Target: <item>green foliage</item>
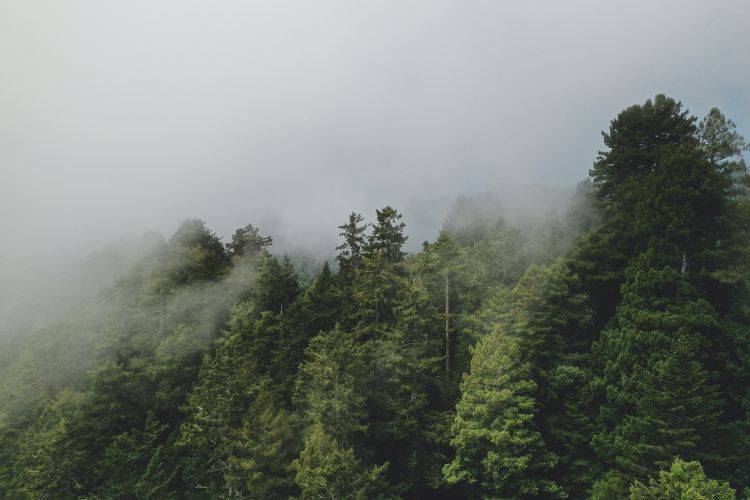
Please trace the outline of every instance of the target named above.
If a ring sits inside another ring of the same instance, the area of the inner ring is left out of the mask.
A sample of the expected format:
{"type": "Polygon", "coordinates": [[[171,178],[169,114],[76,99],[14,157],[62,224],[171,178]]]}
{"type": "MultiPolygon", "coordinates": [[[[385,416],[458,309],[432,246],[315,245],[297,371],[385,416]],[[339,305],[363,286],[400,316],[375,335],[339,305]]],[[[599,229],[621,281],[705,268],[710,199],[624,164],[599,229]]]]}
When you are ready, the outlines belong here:
{"type": "Polygon", "coordinates": [[[217,236],[207,229],[203,221],[196,219],[187,219],[182,223],[169,242],[168,263],[166,269],[166,277],[172,285],[184,285],[195,281],[217,279],[225,275],[228,268],[229,258],[224,247],[217,236]]]}
{"type": "Polygon", "coordinates": [[[273,256],[264,250],[260,254],[259,262],[257,268],[257,278],[252,293],[252,299],[255,305],[256,312],[268,311],[277,314],[282,312],[285,307],[289,307],[301,292],[294,267],[288,257],[284,257],[281,263],[273,256]]]}
{"type": "Polygon", "coordinates": [[[264,383],[256,366],[259,339],[250,331],[249,305],[243,304],[234,308],[230,322],[230,330],[213,356],[205,355],[198,382],[191,393],[183,410],[186,416],[181,426],[176,444],[184,456],[182,477],[190,490],[201,491],[216,495],[225,490],[224,477],[233,445],[231,431],[241,425],[242,418],[264,383]]]}
{"type": "Polygon", "coordinates": [[[538,387],[531,378],[530,363],[521,361],[519,340],[496,332],[482,339],[477,346],[472,360],[471,371],[462,384],[462,397],[457,406],[457,414],[453,429],[454,437],[451,443],[456,449],[456,457],[443,469],[449,483],[466,483],[475,495],[505,496],[518,495],[527,496],[541,495],[562,496],[562,492],[556,484],[546,477],[556,464],[556,457],[545,449],[544,442],[534,423],[536,411],[534,397],[538,387]]]}
{"type": "Polygon", "coordinates": [[[689,462],[681,460],[678,456],[673,462],[670,469],[660,471],[657,478],[652,478],[648,485],[636,481],[630,488],[630,500],[662,499],[677,500],[732,500],[736,498],[734,490],[725,482],[721,482],[707,478],[700,463],[696,461],[689,462]]]}
{"type": "Polygon", "coordinates": [[[243,418],[241,427],[231,432],[233,450],[228,460],[228,469],[224,476],[231,496],[258,499],[291,497],[295,495],[296,491],[290,464],[297,456],[301,447],[298,443],[298,430],[295,417],[284,409],[280,408],[270,386],[261,386],[257,395],[243,418]]]}
{"type": "Polygon", "coordinates": [[[103,485],[95,490],[97,496],[104,498],[127,498],[138,490],[140,498],[148,498],[144,491],[142,478],[133,471],[143,471],[150,465],[154,451],[159,449],[159,439],[164,433],[167,427],[159,422],[152,413],[148,413],[143,430],[134,429],[129,432],[122,433],[114,437],[97,464],[97,476],[101,478],[103,485]]]}
{"type": "Polygon", "coordinates": [[[69,319],[0,344],[0,494],[4,498],[528,498],[734,498],[733,488],[750,489],[750,211],[750,182],[742,154],[748,147],[733,123],[714,108],[700,124],[676,100],[661,96],[625,110],[613,120],[591,173],[592,181],[581,183],[567,214],[553,215],[535,226],[512,227],[501,218],[494,199],[459,200],[438,237],[413,256],[404,252],[405,227],[398,212],[389,206],[377,211],[371,233],[357,212],[342,226],[336,273],[327,263],[313,270],[268,252],[272,240],[250,224],[238,229],[226,246],[200,220],[186,219],[168,242],[156,241],[129,275],[69,319]]]}
{"type": "Polygon", "coordinates": [[[360,267],[363,251],[367,241],[364,233],[368,226],[362,224],[364,219],[360,213],[351,212],[348,222],[338,227],[343,231],[339,234],[343,239],[343,243],[335,248],[338,252],[336,259],[339,269],[339,278],[344,285],[350,284],[354,278],[355,271],[360,267]]]}
{"type": "Polygon", "coordinates": [[[333,438],[349,440],[366,429],[365,419],[366,415],[364,388],[361,384],[366,375],[365,348],[357,343],[353,335],[338,328],[330,332],[322,332],[311,341],[306,351],[305,360],[300,367],[295,394],[296,406],[302,411],[307,424],[319,423],[333,438]]]}
{"type": "Polygon", "coordinates": [[[634,415],[628,415],[624,420],[615,443],[620,452],[619,463],[636,477],[643,477],[655,467],[666,467],[674,456],[707,458],[717,433],[720,432],[719,421],[722,403],[718,388],[710,383],[708,375],[695,358],[695,347],[686,337],[679,337],[665,359],[655,362],[649,371],[639,366],[634,376],[638,398],[634,415]]]}
{"type": "Polygon", "coordinates": [[[305,446],[300,455],[293,465],[296,471],[295,479],[301,491],[300,497],[304,499],[327,498],[349,498],[359,500],[374,498],[383,498],[388,486],[382,475],[387,468],[387,464],[379,466],[367,466],[355,454],[352,448],[345,449],[338,444],[337,440],[326,433],[322,424],[313,425],[305,442],[305,446]]]}
{"type": "Polygon", "coordinates": [[[695,142],[695,119],[683,110],[680,102],[660,94],[652,102],[649,98],[643,105],[634,105],[621,112],[611,123],[608,133],[603,133],[604,144],[610,149],[600,153],[590,173],[592,177],[598,196],[606,202],[606,206],[613,209],[629,205],[633,198],[627,193],[632,190],[638,192],[642,178],[654,170],[658,165],[662,156],[677,147],[695,142]]]}
{"type": "Polygon", "coordinates": [[[258,229],[251,224],[245,226],[236,230],[232,237],[232,241],[225,245],[230,257],[239,257],[247,255],[256,255],[271,245],[273,241],[271,237],[261,236],[258,229]]]}
{"type": "Polygon", "coordinates": [[[494,325],[490,333],[482,335],[473,353],[470,372],[464,379],[454,427],[453,445],[457,448],[456,458],[445,469],[446,478],[453,483],[464,482],[483,494],[533,496],[542,494],[564,496],[558,477],[568,484],[580,483],[580,459],[586,452],[570,444],[586,442],[588,428],[579,410],[583,402],[578,400],[584,376],[575,350],[580,348],[581,331],[587,328],[591,316],[586,306],[586,296],[575,293],[576,281],[563,264],[559,263],[550,268],[532,267],[511,292],[502,291],[482,317],[494,325]],[[565,402],[559,398],[563,393],[570,397],[565,402]]]}
{"type": "Polygon", "coordinates": [[[371,258],[377,255],[381,255],[390,262],[400,262],[406,254],[401,249],[407,238],[403,233],[406,224],[399,222],[403,216],[390,206],[386,206],[385,208],[376,210],[377,223],[373,225],[373,229],[363,248],[363,254],[367,257],[371,258]]]}
{"type": "Polygon", "coordinates": [[[85,395],[66,389],[45,410],[38,420],[20,438],[17,445],[19,449],[14,468],[11,488],[19,498],[50,498],[56,495],[70,498],[82,495],[92,487],[91,483],[85,483],[79,472],[97,461],[92,452],[95,446],[87,446],[92,439],[96,439],[96,435],[92,433],[84,414],[85,395]]]}

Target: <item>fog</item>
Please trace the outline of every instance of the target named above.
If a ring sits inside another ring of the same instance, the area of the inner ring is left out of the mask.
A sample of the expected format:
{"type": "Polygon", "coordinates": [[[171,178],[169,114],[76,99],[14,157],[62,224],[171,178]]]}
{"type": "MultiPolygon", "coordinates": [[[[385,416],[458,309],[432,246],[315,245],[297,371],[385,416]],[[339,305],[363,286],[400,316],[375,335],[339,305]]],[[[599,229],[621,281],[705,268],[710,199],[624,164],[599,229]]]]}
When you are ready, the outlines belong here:
{"type": "Polygon", "coordinates": [[[494,2],[486,1],[328,2],[70,1],[66,2],[6,0],[0,8],[0,304],[14,303],[23,286],[52,282],[93,252],[150,230],[169,236],[185,217],[199,217],[226,239],[235,228],[250,222],[274,236],[278,251],[303,247],[315,252],[329,252],[348,213],[356,209],[371,218],[374,208],[389,204],[404,211],[412,246],[433,235],[457,196],[489,191],[512,193],[520,203],[528,186],[570,187],[585,176],[601,144],[600,132],[621,109],[662,92],[681,100],[698,117],[715,105],[736,122],[740,132],[750,136],[748,2],[494,2]]]}

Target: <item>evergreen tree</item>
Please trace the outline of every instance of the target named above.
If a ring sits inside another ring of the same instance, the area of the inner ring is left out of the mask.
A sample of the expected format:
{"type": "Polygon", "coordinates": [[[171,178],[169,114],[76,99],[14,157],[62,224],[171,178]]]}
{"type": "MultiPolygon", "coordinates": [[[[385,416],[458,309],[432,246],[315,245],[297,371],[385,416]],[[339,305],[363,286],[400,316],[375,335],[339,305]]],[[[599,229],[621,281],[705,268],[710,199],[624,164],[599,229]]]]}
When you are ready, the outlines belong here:
{"type": "Polygon", "coordinates": [[[406,254],[401,249],[407,238],[403,233],[405,226],[404,222],[399,222],[403,216],[390,206],[387,206],[382,209],[376,210],[376,217],[377,221],[373,226],[372,232],[363,248],[363,254],[367,257],[372,258],[378,255],[383,255],[388,262],[401,262],[406,254]]]}
{"type": "Polygon", "coordinates": [[[140,476],[138,473],[145,470],[150,463],[155,449],[159,447],[159,441],[167,427],[159,422],[152,413],[148,413],[143,430],[134,429],[130,432],[122,433],[114,437],[111,443],[104,452],[103,456],[98,462],[96,468],[98,477],[103,485],[95,489],[97,496],[107,498],[126,498],[139,489],[140,476]]]}
{"type": "Polygon", "coordinates": [[[230,323],[230,331],[223,340],[213,356],[205,355],[199,378],[183,409],[186,416],[181,426],[176,445],[183,455],[183,478],[188,496],[220,496],[228,490],[225,484],[225,475],[228,469],[228,460],[233,448],[232,429],[239,428],[245,412],[257,395],[263,382],[256,364],[259,352],[254,342],[247,313],[249,305],[234,309],[230,323]]]}
{"type": "Polygon", "coordinates": [[[387,487],[382,476],[388,465],[367,466],[355,454],[353,449],[340,446],[336,439],[327,434],[322,424],[318,423],[312,426],[299,459],[293,463],[297,472],[295,478],[301,492],[300,497],[304,499],[331,498],[345,498],[357,500],[365,500],[373,498],[384,498],[387,487]]]}
{"type": "Polygon", "coordinates": [[[619,464],[636,477],[646,477],[655,467],[666,468],[675,456],[704,459],[709,458],[715,463],[716,457],[710,455],[712,439],[720,429],[718,425],[721,414],[721,398],[718,388],[710,384],[709,376],[695,358],[696,347],[689,337],[678,337],[674,342],[671,351],[665,359],[655,362],[650,371],[638,365],[635,375],[638,397],[635,415],[626,417],[622,425],[620,438],[616,441],[620,449],[619,464]]]}
{"type": "Polygon", "coordinates": [[[349,217],[349,222],[337,227],[343,231],[339,234],[343,239],[343,243],[335,248],[338,252],[336,259],[339,269],[339,278],[344,285],[350,285],[354,277],[355,272],[360,266],[362,257],[362,253],[366,243],[366,238],[364,234],[368,226],[362,223],[364,219],[361,214],[352,212],[349,217]]]}
{"type": "Polygon", "coordinates": [[[437,480],[440,466],[434,458],[434,454],[443,452],[428,436],[434,406],[444,391],[443,362],[442,317],[430,302],[430,296],[418,280],[405,289],[403,302],[395,309],[396,322],[369,341],[368,388],[370,435],[379,462],[389,462],[391,483],[405,493],[417,495],[437,480]]]}
{"type": "Polygon", "coordinates": [[[232,242],[225,244],[230,257],[240,257],[246,255],[256,255],[271,245],[273,241],[271,237],[261,236],[258,229],[251,224],[249,224],[236,230],[232,237],[232,242]]]}
{"type": "Polygon", "coordinates": [[[587,442],[592,430],[583,417],[587,401],[580,395],[586,367],[581,358],[580,332],[588,327],[591,315],[586,305],[586,296],[576,292],[577,282],[562,262],[550,268],[532,267],[510,293],[502,291],[494,309],[495,317],[484,316],[494,323],[493,331],[481,337],[474,351],[470,372],[464,379],[454,427],[457,458],[444,470],[449,481],[481,485],[477,493],[499,495],[515,490],[524,496],[549,495],[566,495],[560,484],[579,492],[586,477],[581,464],[587,457],[586,450],[573,445],[587,442]],[[565,394],[571,399],[560,399],[565,394]]]}
{"type": "Polygon", "coordinates": [[[196,281],[215,280],[225,275],[229,264],[229,257],[219,238],[207,228],[204,222],[198,219],[186,219],[180,226],[169,241],[168,247],[169,251],[167,255],[168,261],[165,266],[167,282],[174,285],[183,285],[196,281]]]}
{"type": "Polygon", "coordinates": [[[270,385],[266,384],[260,387],[256,396],[243,419],[241,427],[231,430],[233,447],[229,460],[225,479],[232,497],[265,499],[297,496],[291,464],[299,453],[302,444],[298,442],[298,430],[294,416],[280,407],[270,385]]]}
{"type": "Polygon", "coordinates": [[[300,293],[300,288],[298,278],[291,260],[285,256],[281,263],[273,256],[264,250],[260,252],[260,257],[257,269],[257,277],[252,294],[256,312],[268,311],[274,314],[282,314],[284,307],[288,309],[300,293]]]}
{"type": "Polygon", "coordinates": [[[337,328],[330,332],[321,332],[310,343],[305,353],[305,359],[300,368],[295,393],[295,402],[308,426],[316,422],[323,426],[326,432],[341,442],[354,442],[366,430],[366,398],[362,384],[366,379],[366,348],[356,342],[354,335],[337,328]]]}
{"type": "Polygon", "coordinates": [[[594,379],[594,389],[604,395],[605,401],[600,410],[601,431],[594,437],[593,444],[600,456],[628,477],[643,478],[674,457],[668,453],[700,453],[701,449],[693,450],[695,444],[708,442],[721,407],[721,398],[708,379],[695,351],[708,348],[712,332],[718,332],[716,313],[706,301],[696,297],[696,291],[688,282],[685,275],[668,266],[661,269],[653,265],[658,259],[654,250],[650,250],[639,258],[628,272],[629,278],[623,289],[623,301],[618,310],[616,327],[603,332],[601,341],[595,346],[595,357],[603,368],[603,376],[594,379]],[[667,387],[663,396],[657,393],[667,387]]]}
{"type": "Polygon", "coordinates": [[[724,500],[735,500],[736,496],[735,492],[728,484],[707,478],[700,463],[696,461],[688,462],[682,460],[678,457],[674,461],[669,470],[663,470],[659,472],[658,478],[652,478],[648,485],[637,481],[630,487],[630,500],[665,499],[701,499],[724,500]]]}
{"type": "Polygon", "coordinates": [[[448,483],[465,483],[471,496],[518,497],[548,496],[553,497],[564,496],[562,489],[547,477],[556,463],[556,457],[546,449],[542,438],[534,423],[536,410],[535,395],[538,388],[531,378],[531,365],[522,359],[519,340],[498,332],[494,332],[478,342],[472,359],[471,370],[462,383],[462,396],[456,408],[457,414],[453,429],[454,437],[451,443],[456,449],[456,457],[443,469],[448,483]]]}

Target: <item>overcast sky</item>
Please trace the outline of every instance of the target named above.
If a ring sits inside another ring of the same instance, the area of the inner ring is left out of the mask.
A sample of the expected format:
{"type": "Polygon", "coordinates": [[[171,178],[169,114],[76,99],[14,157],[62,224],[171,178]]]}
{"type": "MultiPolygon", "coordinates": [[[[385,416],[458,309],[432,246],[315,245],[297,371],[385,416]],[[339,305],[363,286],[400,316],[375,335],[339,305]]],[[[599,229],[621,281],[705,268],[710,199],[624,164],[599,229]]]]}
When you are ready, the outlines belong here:
{"type": "Polygon", "coordinates": [[[679,99],[699,117],[716,105],[738,123],[741,132],[750,136],[750,1],[507,2],[495,1],[191,1],[186,0],[68,1],[1,0],[0,15],[0,280],[59,257],[80,254],[119,237],[154,229],[169,236],[183,217],[201,217],[222,236],[250,221],[289,240],[291,234],[304,242],[328,241],[351,210],[365,211],[389,203],[400,209],[414,200],[431,200],[508,185],[532,183],[567,186],[585,177],[601,144],[600,132],[621,109],[662,92],[679,99]]]}

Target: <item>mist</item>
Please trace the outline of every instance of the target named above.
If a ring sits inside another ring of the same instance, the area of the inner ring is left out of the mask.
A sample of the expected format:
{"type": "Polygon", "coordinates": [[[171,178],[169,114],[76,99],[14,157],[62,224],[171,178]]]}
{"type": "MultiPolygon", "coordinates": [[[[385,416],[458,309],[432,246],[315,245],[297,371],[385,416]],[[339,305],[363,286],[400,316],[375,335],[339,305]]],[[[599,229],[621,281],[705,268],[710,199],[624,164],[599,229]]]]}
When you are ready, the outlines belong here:
{"type": "MultiPolygon", "coordinates": [[[[750,69],[746,63],[748,2],[634,2],[614,6],[595,2],[517,4],[489,2],[416,1],[403,3],[325,2],[223,2],[210,8],[203,2],[8,2],[0,5],[0,256],[0,300],[6,309],[22,295],[22,287],[38,290],[63,279],[69,269],[117,242],[137,240],[147,230],[169,236],[185,217],[199,217],[226,240],[235,228],[250,222],[275,238],[275,253],[301,249],[329,255],[348,213],[354,210],[371,217],[374,209],[389,203],[405,213],[410,250],[436,234],[456,197],[484,192],[514,193],[503,205],[512,213],[531,185],[567,190],[585,176],[601,144],[598,133],[621,108],[662,92],[687,102],[699,117],[716,104],[748,135],[750,104],[745,98],[750,69]]],[[[542,213],[543,196],[533,198],[542,213]]]]}

